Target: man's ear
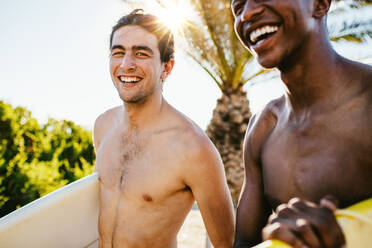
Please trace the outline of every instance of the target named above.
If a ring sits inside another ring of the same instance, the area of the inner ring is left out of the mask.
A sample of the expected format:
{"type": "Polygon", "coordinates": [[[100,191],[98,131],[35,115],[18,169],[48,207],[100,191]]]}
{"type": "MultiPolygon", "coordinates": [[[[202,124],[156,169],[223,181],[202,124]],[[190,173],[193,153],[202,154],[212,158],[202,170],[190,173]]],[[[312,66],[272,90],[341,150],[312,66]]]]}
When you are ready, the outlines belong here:
{"type": "Polygon", "coordinates": [[[320,19],[325,16],[326,16],[329,10],[332,0],[314,0],[314,10],[313,17],[320,19]]]}
{"type": "Polygon", "coordinates": [[[164,81],[171,72],[174,66],[175,61],[173,60],[175,59],[170,59],[169,61],[164,63],[163,66],[162,78],[164,81]]]}

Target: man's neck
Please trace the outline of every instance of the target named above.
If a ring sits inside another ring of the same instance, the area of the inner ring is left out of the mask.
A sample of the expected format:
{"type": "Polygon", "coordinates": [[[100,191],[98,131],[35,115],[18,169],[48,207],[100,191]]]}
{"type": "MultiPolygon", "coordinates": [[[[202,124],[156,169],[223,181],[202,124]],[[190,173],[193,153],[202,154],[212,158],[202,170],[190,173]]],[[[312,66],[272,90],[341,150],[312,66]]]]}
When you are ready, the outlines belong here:
{"type": "Polygon", "coordinates": [[[281,74],[281,78],[285,85],[287,98],[294,112],[300,112],[305,109],[320,108],[329,103],[329,99],[343,90],[343,86],[339,84],[342,70],[342,63],[343,59],[334,51],[326,37],[320,38],[323,36],[318,37],[314,36],[313,40],[309,40],[304,46],[285,63],[285,66],[279,67],[281,74]]]}
{"type": "Polygon", "coordinates": [[[150,125],[148,123],[154,123],[155,119],[160,116],[163,108],[166,103],[162,95],[150,97],[139,102],[134,103],[130,103],[124,102],[124,120],[127,125],[129,129],[134,128],[138,129],[139,128],[143,129],[150,125]]]}

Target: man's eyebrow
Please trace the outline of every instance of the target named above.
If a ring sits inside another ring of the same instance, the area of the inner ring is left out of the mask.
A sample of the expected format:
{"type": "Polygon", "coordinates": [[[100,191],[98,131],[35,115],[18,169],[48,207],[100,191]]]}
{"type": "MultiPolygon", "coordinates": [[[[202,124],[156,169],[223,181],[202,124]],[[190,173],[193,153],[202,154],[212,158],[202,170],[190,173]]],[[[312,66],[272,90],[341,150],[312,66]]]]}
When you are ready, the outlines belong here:
{"type": "Polygon", "coordinates": [[[111,50],[118,49],[125,50],[125,48],[123,46],[119,45],[113,45],[111,49],[111,50]]]}
{"type": "Polygon", "coordinates": [[[133,45],[132,50],[144,50],[150,52],[152,54],[154,54],[153,50],[147,46],[144,46],[140,45],[138,46],[134,46],[133,45]]]}
{"type": "MultiPolygon", "coordinates": [[[[136,46],[132,46],[132,50],[136,51],[140,50],[144,50],[150,52],[148,53],[154,54],[153,50],[147,46],[141,45],[134,45],[136,46]]],[[[115,49],[126,50],[122,45],[113,45],[111,49],[111,51],[115,49]]]]}

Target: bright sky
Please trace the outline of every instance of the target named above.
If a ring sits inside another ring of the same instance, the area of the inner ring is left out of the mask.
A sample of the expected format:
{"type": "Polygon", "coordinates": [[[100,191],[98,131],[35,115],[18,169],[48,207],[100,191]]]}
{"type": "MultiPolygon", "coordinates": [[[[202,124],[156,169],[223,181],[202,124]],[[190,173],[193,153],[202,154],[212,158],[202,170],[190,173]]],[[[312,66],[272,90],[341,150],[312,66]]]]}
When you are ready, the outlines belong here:
{"type": "MultiPolygon", "coordinates": [[[[72,120],[77,123],[91,129],[97,116],[109,108],[121,104],[118,96],[112,84],[108,69],[109,55],[108,45],[110,32],[112,27],[121,15],[129,12],[120,0],[66,0],[62,1],[54,0],[23,0],[11,1],[0,1],[0,99],[15,106],[20,105],[29,108],[35,117],[44,123],[48,117],[72,120]]],[[[220,94],[217,87],[195,65],[182,58],[177,54],[176,66],[164,89],[166,97],[174,105],[205,127],[216,99],[220,94]]]]}
{"type": "MultiPolygon", "coordinates": [[[[120,17],[130,11],[125,6],[121,0],[32,0],[1,0],[0,5],[0,99],[15,106],[22,106],[32,111],[33,115],[42,123],[46,122],[48,117],[71,120],[80,125],[92,129],[96,117],[109,108],[122,104],[112,84],[108,69],[109,55],[108,45],[111,28],[120,17]]],[[[164,96],[171,104],[184,113],[205,129],[211,118],[217,99],[221,94],[218,88],[204,71],[194,63],[179,52],[176,55],[176,62],[174,70],[164,86],[164,96]]],[[[262,84],[258,84],[250,89],[248,94],[253,112],[261,108],[269,100],[282,94],[281,84],[276,80],[262,84]]]]}

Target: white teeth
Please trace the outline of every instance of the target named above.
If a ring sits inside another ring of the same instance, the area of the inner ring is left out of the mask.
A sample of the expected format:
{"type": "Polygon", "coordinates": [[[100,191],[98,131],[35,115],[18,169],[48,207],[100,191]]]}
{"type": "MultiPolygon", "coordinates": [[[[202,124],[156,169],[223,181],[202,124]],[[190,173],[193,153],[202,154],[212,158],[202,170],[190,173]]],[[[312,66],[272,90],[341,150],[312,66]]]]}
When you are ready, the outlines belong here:
{"type": "Polygon", "coordinates": [[[256,43],[259,37],[265,34],[276,32],[278,30],[278,26],[272,26],[266,25],[264,26],[254,30],[250,33],[250,39],[252,43],[256,43]]]}
{"type": "Polygon", "coordinates": [[[138,82],[140,79],[136,77],[130,77],[120,76],[120,80],[125,83],[138,82]]]}

